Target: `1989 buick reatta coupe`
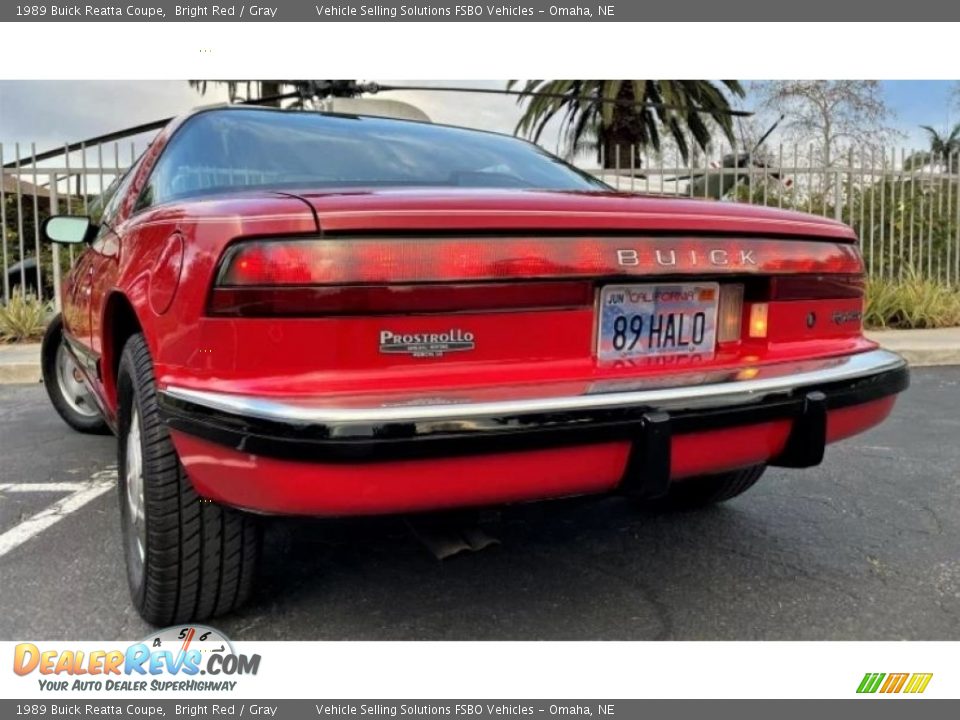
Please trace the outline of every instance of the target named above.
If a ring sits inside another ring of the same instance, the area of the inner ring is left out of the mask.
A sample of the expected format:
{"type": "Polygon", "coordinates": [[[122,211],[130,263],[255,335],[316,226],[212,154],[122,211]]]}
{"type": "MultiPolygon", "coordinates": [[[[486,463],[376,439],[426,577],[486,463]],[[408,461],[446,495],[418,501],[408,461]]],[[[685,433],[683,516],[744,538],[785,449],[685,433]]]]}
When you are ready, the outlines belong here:
{"type": "Polygon", "coordinates": [[[679,509],[730,499],[756,483],[766,466],[809,467],[821,463],[826,445],[881,423],[908,382],[906,363],[862,336],[863,266],[854,232],[833,220],[759,207],[618,193],[525,141],[502,135],[409,121],[238,107],[202,109],[170,123],[105,197],[95,218],[54,216],[43,227],[49,241],[87,245],[63,286],[63,314],[49,327],[43,350],[45,380],[53,405],[79,431],[113,430],[119,438],[119,493],[128,578],[134,603],[143,617],[157,625],[199,619],[235,608],[251,590],[259,542],[257,515],[350,515],[410,512],[608,492],[679,509]]]}

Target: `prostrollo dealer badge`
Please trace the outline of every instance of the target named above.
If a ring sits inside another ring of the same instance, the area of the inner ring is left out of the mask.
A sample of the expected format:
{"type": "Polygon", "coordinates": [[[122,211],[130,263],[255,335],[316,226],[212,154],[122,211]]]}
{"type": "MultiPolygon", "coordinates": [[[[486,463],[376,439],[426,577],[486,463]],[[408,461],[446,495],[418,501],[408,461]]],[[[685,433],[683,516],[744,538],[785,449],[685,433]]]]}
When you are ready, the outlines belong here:
{"type": "Polygon", "coordinates": [[[205,626],[191,625],[167,628],[123,649],[97,650],[89,651],[41,647],[29,642],[16,644],[13,669],[17,675],[26,677],[36,675],[41,691],[128,691],[227,692],[235,690],[239,677],[257,675],[262,656],[237,653],[229,639],[217,630],[205,626]]]}

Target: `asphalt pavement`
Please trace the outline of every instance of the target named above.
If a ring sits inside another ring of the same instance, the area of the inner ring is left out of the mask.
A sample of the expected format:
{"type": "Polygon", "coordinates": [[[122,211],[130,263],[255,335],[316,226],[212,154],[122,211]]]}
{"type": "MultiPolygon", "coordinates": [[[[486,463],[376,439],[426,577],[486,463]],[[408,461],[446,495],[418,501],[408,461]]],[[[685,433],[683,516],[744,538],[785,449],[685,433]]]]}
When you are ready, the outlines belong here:
{"type": "MultiPolygon", "coordinates": [[[[265,559],[253,600],[241,612],[211,622],[233,639],[283,640],[360,639],[733,639],[738,640],[875,639],[960,640],[960,367],[915,369],[912,386],[885,425],[829,448],[823,466],[801,471],[771,469],[752,491],[722,506],[677,515],[641,512],[619,497],[530,504],[481,513],[480,526],[500,544],[438,561],[415,535],[408,519],[272,520],[267,524],[265,559]]],[[[115,439],[77,435],[58,420],[40,385],[1,385],[0,404],[0,640],[136,640],[150,631],[129,605],[123,568],[115,480],[115,439]]]]}

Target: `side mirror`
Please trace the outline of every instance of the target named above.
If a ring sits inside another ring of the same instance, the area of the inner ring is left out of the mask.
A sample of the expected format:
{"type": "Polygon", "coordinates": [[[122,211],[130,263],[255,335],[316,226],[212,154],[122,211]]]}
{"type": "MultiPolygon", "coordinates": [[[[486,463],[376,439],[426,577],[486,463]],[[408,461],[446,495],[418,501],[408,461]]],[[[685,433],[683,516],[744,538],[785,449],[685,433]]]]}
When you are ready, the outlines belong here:
{"type": "Polygon", "coordinates": [[[42,225],[42,235],[49,242],[64,244],[79,244],[89,242],[95,237],[97,228],[88,216],[78,216],[61,215],[48,217],[42,225]]]}

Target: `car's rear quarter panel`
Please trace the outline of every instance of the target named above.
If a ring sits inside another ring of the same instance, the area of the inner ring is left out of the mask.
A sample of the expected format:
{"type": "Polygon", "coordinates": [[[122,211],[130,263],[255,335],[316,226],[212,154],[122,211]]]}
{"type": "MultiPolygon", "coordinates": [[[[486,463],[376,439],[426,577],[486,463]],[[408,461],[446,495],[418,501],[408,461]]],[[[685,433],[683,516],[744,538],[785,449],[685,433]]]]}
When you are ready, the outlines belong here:
{"type": "MultiPolygon", "coordinates": [[[[167,205],[132,216],[121,229],[124,234],[124,254],[115,290],[124,294],[134,307],[150,348],[159,382],[164,385],[168,373],[179,377],[188,374],[203,377],[217,363],[214,373],[229,373],[247,353],[255,354],[257,336],[238,338],[235,327],[232,337],[211,338],[204,316],[216,266],[225,248],[236,238],[263,235],[314,235],[317,230],[315,215],[309,207],[296,198],[252,196],[234,199],[199,201],[167,205]],[[176,236],[182,239],[183,252],[179,272],[160,271],[156,264],[170,238],[176,236]],[[169,306],[161,313],[150,303],[151,289],[155,283],[163,284],[162,292],[173,296],[169,306]]],[[[100,335],[104,334],[111,318],[103,315],[100,335]]]]}

